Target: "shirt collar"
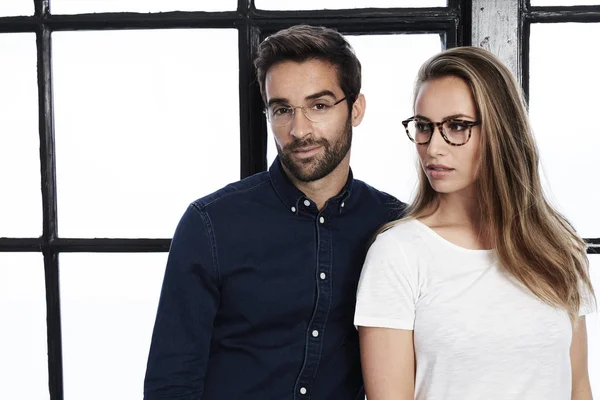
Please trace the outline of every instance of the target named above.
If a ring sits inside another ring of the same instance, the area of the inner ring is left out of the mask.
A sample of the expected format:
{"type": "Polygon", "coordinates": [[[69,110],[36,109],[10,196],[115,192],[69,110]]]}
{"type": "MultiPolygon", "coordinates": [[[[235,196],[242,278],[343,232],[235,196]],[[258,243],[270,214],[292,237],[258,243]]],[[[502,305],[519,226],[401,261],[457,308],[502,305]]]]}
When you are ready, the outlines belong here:
{"type": "MultiPolygon", "coordinates": [[[[275,191],[288,209],[297,214],[301,207],[300,206],[305,200],[309,200],[307,196],[293,184],[286,174],[281,164],[279,157],[277,156],[269,169],[269,175],[275,191]]],[[[333,207],[340,213],[347,207],[347,202],[351,194],[354,180],[352,170],[350,169],[346,183],[338,195],[333,197],[328,200],[326,208],[333,207]]]]}

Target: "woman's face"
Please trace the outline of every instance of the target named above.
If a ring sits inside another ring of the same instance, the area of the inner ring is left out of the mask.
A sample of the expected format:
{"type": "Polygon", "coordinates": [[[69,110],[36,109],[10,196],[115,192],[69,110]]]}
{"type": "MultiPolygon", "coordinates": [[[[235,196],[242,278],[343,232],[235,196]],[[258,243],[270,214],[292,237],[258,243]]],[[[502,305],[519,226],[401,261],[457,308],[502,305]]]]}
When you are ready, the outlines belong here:
{"type": "MultiPolygon", "coordinates": [[[[473,126],[471,130],[471,136],[467,143],[461,146],[454,146],[446,142],[440,133],[438,127],[434,127],[430,142],[426,144],[417,146],[421,167],[425,173],[433,189],[440,194],[464,194],[470,197],[474,196],[474,184],[478,178],[481,126],[473,126]]],[[[415,116],[423,120],[428,120],[432,122],[440,122],[450,118],[476,122],[477,116],[476,109],[469,86],[462,79],[450,76],[424,82],[417,94],[415,105],[415,116]]]]}

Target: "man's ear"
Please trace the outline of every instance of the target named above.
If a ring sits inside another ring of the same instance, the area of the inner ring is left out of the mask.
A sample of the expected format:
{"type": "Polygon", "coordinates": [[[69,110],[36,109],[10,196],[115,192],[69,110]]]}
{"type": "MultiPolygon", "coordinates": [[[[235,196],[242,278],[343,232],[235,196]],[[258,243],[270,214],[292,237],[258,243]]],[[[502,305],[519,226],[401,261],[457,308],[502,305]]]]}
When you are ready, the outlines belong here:
{"type": "Polygon", "coordinates": [[[364,116],[366,108],[366,102],[365,97],[361,92],[352,106],[352,126],[357,127],[361,122],[364,116]]]}

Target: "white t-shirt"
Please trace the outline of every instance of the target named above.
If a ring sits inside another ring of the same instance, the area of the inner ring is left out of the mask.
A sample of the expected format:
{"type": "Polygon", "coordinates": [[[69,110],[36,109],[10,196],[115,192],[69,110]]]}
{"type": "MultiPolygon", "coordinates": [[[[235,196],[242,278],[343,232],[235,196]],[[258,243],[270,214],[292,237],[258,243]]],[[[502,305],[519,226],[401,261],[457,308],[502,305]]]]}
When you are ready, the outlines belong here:
{"type": "MultiPolygon", "coordinates": [[[[368,253],[358,288],[355,325],[413,330],[416,362],[415,400],[523,399],[532,400],[568,400],[571,395],[571,369],[569,352],[572,336],[572,328],[567,312],[545,304],[498,266],[493,250],[471,250],[460,247],[444,239],[424,224],[414,219],[401,222],[378,236],[368,253]]],[[[581,315],[594,311],[588,297],[586,306],[582,307],[581,315]]]]}

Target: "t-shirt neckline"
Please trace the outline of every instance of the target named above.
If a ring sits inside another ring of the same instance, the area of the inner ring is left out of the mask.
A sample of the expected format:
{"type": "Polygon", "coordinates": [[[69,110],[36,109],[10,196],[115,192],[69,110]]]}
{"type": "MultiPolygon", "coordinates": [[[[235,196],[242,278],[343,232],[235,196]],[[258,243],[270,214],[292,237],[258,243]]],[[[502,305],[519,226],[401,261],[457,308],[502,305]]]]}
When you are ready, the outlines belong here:
{"type": "Polygon", "coordinates": [[[469,249],[458,245],[446,239],[440,235],[431,228],[422,222],[416,219],[412,220],[420,227],[422,231],[426,232],[429,236],[433,237],[439,242],[441,242],[448,246],[460,251],[473,254],[488,255],[493,253],[495,251],[492,249],[469,249]]]}

